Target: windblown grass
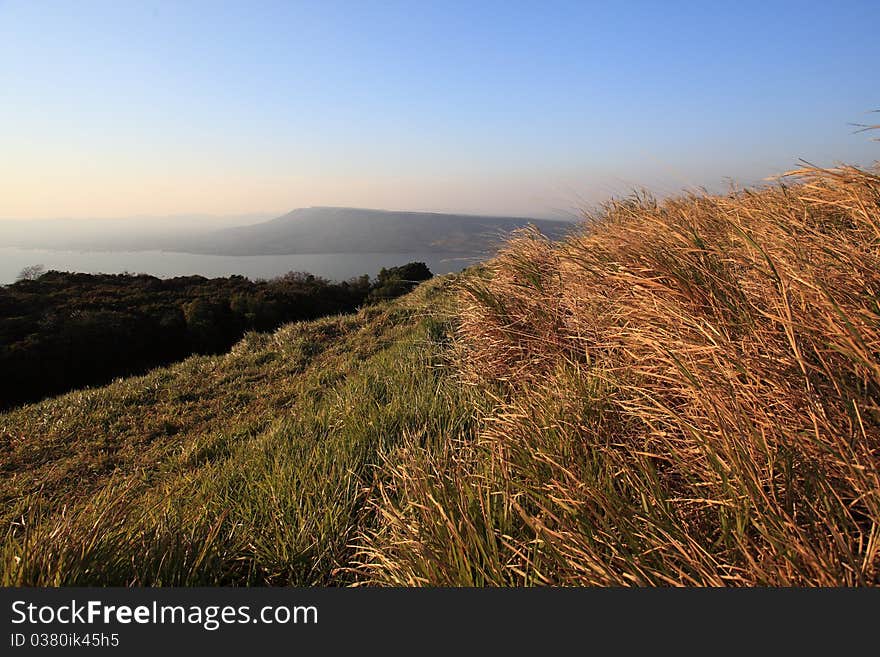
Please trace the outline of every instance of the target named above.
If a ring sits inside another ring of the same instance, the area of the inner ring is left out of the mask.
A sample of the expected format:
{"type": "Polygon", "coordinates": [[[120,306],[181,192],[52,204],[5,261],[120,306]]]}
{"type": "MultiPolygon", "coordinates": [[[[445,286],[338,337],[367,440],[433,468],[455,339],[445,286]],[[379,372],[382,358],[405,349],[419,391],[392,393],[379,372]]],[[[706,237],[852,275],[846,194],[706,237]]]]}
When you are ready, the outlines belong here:
{"type": "Polygon", "coordinates": [[[592,218],[589,229],[557,245],[527,232],[511,242],[483,276],[463,280],[456,355],[462,381],[493,401],[476,440],[448,443],[432,451],[404,445],[387,457],[374,505],[383,521],[362,535],[360,573],[370,583],[413,585],[872,585],[880,582],[880,178],[876,172],[842,168],[834,170],[803,169],[782,186],[721,196],[688,196],[659,203],[643,196],[610,203],[592,218]]]}

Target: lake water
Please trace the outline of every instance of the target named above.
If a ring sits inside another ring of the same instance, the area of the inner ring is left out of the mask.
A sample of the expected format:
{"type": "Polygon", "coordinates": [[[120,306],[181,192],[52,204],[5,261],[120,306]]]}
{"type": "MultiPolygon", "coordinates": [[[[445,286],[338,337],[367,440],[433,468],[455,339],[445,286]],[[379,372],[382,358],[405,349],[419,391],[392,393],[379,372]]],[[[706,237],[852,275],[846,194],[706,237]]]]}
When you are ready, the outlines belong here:
{"type": "Polygon", "coordinates": [[[358,254],[344,253],[250,256],[202,255],[160,251],[115,252],[111,251],[68,251],[25,249],[10,247],[0,247],[0,285],[14,282],[23,268],[38,264],[54,270],[90,273],[144,273],[164,278],[187,275],[201,275],[207,277],[224,277],[238,273],[251,279],[275,277],[291,271],[303,271],[334,280],[344,280],[363,274],[375,275],[383,267],[397,266],[414,261],[424,261],[433,273],[440,274],[458,271],[485,258],[481,256],[464,257],[460,254],[426,253],[378,253],[358,254]]]}

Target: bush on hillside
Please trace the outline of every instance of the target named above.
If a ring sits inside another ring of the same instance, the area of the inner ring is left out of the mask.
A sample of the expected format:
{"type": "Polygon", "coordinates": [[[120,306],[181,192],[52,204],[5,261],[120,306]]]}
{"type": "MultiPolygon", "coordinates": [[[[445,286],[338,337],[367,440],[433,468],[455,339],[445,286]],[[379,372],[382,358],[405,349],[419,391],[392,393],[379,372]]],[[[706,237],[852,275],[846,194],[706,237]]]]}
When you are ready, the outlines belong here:
{"type": "Polygon", "coordinates": [[[371,303],[395,298],[409,292],[419,283],[431,278],[432,274],[424,262],[413,262],[402,266],[381,269],[379,273],[375,284],[371,290],[368,299],[371,303]]]}

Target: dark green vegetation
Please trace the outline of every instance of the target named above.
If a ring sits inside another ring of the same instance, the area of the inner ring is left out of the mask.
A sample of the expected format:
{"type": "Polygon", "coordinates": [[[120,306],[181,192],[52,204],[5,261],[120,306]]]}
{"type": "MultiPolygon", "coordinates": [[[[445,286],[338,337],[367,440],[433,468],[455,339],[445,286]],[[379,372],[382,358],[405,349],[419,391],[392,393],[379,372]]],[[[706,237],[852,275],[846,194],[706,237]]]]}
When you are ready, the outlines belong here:
{"type": "Polygon", "coordinates": [[[97,275],[50,272],[0,288],[0,409],[83,386],[103,383],[115,377],[133,374],[195,354],[219,353],[228,349],[248,331],[271,331],[284,323],[346,312],[376,300],[392,298],[411,290],[415,283],[432,275],[423,263],[382,270],[373,282],[366,275],[346,282],[331,282],[308,274],[292,273],[274,280],[254,282],[239,276],[211,279],[196,276],[162,279],[145,275],[97,275]]]}

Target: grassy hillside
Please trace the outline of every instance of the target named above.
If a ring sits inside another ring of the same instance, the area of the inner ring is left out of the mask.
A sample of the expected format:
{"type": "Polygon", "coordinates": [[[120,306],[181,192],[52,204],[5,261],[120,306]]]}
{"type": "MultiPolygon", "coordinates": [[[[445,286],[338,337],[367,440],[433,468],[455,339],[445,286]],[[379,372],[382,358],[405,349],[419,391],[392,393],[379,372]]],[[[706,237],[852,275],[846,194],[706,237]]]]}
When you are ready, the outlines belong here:
{"type": "Polygon", "coordinates": [[[591,228],[558,244],[525,232],[484,268],[428,282],[406,297],[349,315],[288,326],[271,335],[250,334],[227,355],[194,358],[147,375],[71,394],[0,415],[3,520],[8,528],[1,559],[3,583],[535,585],[880,585],[880,177],[874,171],[804,171],[789,185],[716,197],[690,196],[659,203],[642,197],[610,203],[595,216],[591,228]]]}
{"type": "Polygon", "coordinates": [[[364,503],[382,455],[403,440],[427,442],[455,439],[471,432],[473,412],[465,400],[467,391],[453,383],[439,357],[447,330],[444,305],[453,278],[429,282],[404,299],[367,308],[362,313],[290,325],[273,334],[250,334],[226,356],[194,357],[176,365],[99,388],[76,392],[1,415],[3,521],[8,528],[2,556],[3,584],[325,584],[349,582],[355,536],[372,522],[364,503]]]}

